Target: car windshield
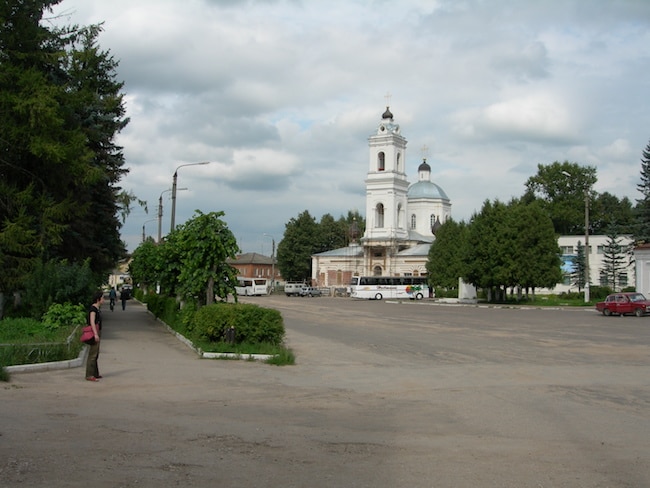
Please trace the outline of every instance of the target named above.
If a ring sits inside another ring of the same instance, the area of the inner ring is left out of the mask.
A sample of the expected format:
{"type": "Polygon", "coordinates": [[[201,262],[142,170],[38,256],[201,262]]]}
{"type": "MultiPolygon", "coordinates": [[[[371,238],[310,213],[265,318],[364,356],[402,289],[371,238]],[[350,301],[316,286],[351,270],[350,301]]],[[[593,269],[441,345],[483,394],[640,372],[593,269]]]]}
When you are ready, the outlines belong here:
{"type": "Polygon", "coordinates": [[[636,293],[636,294],[629,295],[629,299],[633,302],[644,301],[645,299],[644,295],[640,293],[636,293]]]}

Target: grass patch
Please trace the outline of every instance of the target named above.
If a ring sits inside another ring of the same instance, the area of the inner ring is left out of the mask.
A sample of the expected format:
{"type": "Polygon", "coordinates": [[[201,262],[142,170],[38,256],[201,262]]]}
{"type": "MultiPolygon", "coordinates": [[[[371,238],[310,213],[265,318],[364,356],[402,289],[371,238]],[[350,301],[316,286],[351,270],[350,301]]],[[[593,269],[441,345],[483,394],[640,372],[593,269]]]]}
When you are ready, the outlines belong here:
{"type": "Polygon", "coordinates": [[[82,346],[78,339],[78,333],[77,326],[58,327],[54,328],[45,326],[42,322],[28,318],[12,318],[0,321],[0,368],[12,365],[34,364],[73,359],[79,356],[82,346]]]}
{"type": "Polygon", "coordinates": [[[194,345],[205,352],[216,353],[232,353],[239,354],[243,356],[247,356],[253,354],[270,355],[274,357],[264,362],[269,364],[280,365],[295,365],[295,356],[290,349],[281,344],[279,345],[268,343],[244,343],[232,344],[225,342],[217,342],[199,341],[194,345]]]}

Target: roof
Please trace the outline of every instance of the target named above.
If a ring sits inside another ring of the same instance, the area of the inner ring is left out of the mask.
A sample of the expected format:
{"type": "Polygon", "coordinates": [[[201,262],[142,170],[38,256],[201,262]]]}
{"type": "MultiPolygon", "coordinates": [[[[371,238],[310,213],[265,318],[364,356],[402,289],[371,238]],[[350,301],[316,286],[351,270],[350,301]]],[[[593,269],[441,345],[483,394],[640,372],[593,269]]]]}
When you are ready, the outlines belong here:
{"type": "Polygon", "coordinates": [[[353,244],[346,247],[327,251],[315,254],[312,256],[333,257],[363,257],[363,248],[357,244],[353,244]]]}
{"type": "Polygon", "coordinates": [[[431,247],[431,243],[423,243],[403,250],[398,253],[399,256],[427,256],[428,258],[429,251],[431,247]]]}
{"type": "Polygon", "coordinates": [[[437,199],[449,200],[449,198],[441,187],[430,181],[418,181],[409,187],[407,195],[408,199],[416,199],[420,198],[437,199]]]}
{"type": "Polygon", "coordinates": [[[256,253],[246,253],[239,255],[234,259],[230,258],[225,261],[229,264],[265,264],[269,265],[273,264],[274,260],[270,257],[256,253]]]}

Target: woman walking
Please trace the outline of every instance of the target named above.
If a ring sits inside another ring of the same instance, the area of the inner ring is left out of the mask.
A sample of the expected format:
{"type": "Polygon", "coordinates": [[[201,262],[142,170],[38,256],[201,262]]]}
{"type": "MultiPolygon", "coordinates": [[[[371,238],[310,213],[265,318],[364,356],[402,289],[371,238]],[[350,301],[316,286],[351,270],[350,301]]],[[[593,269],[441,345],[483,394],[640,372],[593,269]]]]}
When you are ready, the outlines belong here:
{"type": "Polygon", "coordinates": [[[99,373],[98,366],[98,360],[100,345],[100,341],[102,322],[100,307],[104,299],[103,291],[97,291],[93,296],[93,304],[88,308],[87,321],[87,325],[90,325],[94,333],[94,337],[91,341],[87,342],[90,346],[86,366],[86,380],[91,381],[98,381],[102,377],[99,373]]]}

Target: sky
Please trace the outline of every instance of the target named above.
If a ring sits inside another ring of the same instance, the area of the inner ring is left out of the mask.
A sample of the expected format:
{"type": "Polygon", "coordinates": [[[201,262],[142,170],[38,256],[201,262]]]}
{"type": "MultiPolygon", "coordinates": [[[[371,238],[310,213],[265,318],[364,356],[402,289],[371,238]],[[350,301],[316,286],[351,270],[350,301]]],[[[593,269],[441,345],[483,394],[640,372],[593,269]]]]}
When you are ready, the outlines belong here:
{"type": "Polygon", "coordinates": [[[242,251],[270,254],[283,237],[286,223],[306,210],[318,220],[328,212],[336,219],[354,209],[365,215],[365,180],[369,163],[368,137],[376,131],[387,104],[407,141],[406,172],[411,183],[417,182],[417,168],[425,156],[431,168],[431,179],[450,197],[454,221],[469,220],[486,200],[506,202],[524,193],[526,180],[537,173],[538,166],[567,161],[597,168],[596,191],[638,200],[642,152],[650,141],[650,4],[647,0],[194,0],[64,0],[53,9],[59,23],[86,25],[104,23],[98,44],[118,61],[117,78],[124,82],[125,105],[130,122],[115,140],[123,148],[128,172],[120,186],[148,203],[148,213],[136,205],[122,228],[122,238],[131,252],[141,243],[143,233],[157,239],[159,199],[163,198],[162,236],[170,232],[172,175],[178,169],[178,188],[175,225],[188,221],[197,209],[204,213],[221,210],[242,251]]]}

